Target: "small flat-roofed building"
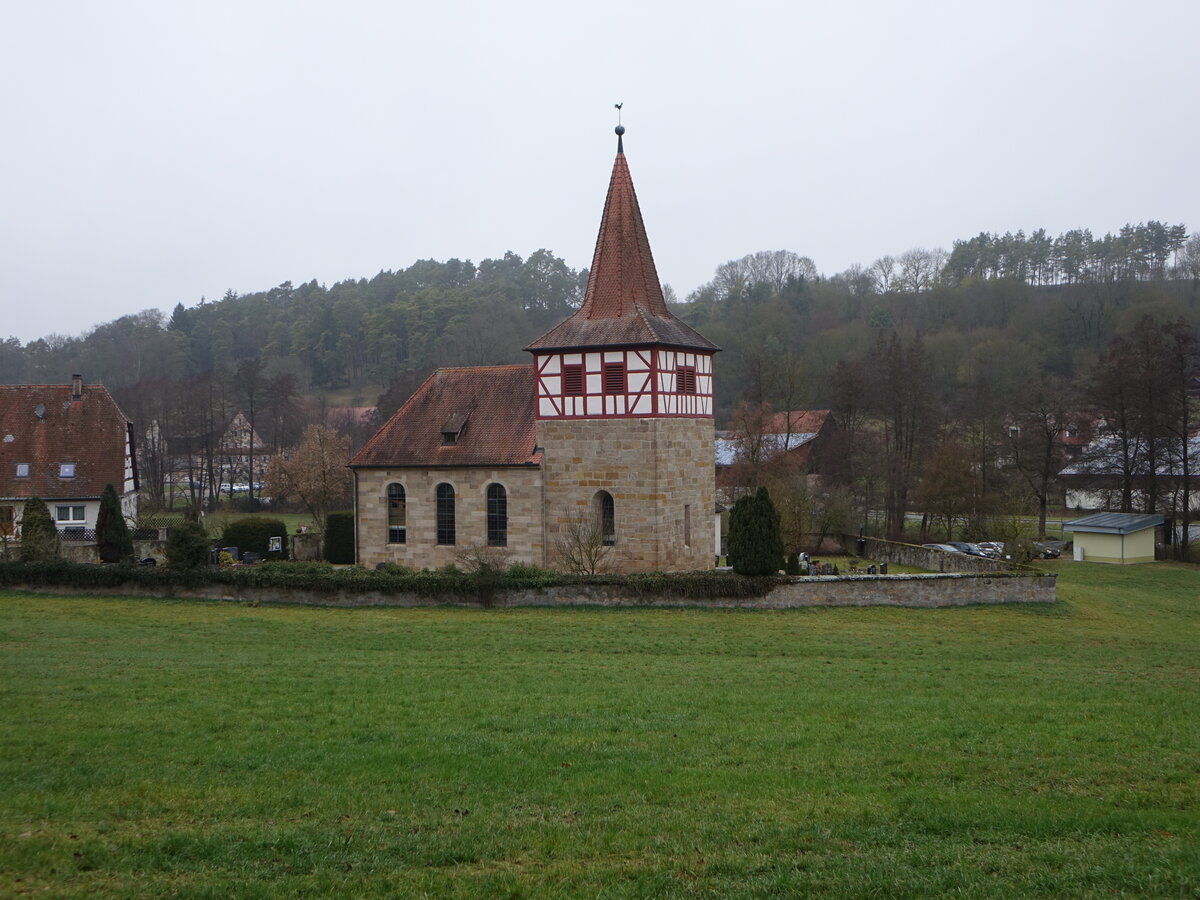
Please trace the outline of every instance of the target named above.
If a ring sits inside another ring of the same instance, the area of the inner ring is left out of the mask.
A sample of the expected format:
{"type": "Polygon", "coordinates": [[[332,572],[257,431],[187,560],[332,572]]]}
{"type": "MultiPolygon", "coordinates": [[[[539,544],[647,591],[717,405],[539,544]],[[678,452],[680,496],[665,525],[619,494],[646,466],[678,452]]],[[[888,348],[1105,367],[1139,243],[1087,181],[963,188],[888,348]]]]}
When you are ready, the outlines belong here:
{"type": "Polygon", "coordinates": [[[1075,558],[1088,561],[1121,564],[1129,564],[1155,561],[1155,530],[1164,524],[1163,516],[1128,513],[1102,512],[1065,523],[1062,530],[1073,535],[1076,550],[1075,558]]]}

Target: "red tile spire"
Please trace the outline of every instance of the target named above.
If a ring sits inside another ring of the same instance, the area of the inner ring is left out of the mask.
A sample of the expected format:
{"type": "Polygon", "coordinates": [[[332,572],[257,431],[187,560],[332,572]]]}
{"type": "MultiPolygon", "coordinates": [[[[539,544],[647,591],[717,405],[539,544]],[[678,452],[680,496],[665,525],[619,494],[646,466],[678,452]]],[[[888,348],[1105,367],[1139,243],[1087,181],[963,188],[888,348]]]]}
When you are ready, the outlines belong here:
{"type": "Polygon", "coordinates": [[[616,318],[633,314],[638,306],[655,316],[669,316],[628,166],[623,150],[623,126],[618,126],[618,150],[613,168],[584,298],[579,314],[587,318],[616,318]]]}
{"type": "Polygon", "coordinates": [[[583,302],[575,313],[529,346],[527,350],[596,346],[661,344],[709,350],[718,348],[671,314],[666,304],[623,149],[624,126],[617,125],[618,146],[583,302]]]}

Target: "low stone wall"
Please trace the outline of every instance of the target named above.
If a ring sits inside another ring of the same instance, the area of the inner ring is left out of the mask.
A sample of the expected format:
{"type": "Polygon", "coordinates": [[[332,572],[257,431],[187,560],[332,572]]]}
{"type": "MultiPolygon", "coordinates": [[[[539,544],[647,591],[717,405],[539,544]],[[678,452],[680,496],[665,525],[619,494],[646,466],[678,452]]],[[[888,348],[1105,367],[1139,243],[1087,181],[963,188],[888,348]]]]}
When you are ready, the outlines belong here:
{"type": "MultiPolygon", "coordinates": [[[[99,561],[98,552],[98,546],[95,542],[81,543],[66,541],[60,541],[60,553],[63,558],[71,562],[80,563],[94,563],[99,561]]],[[[165,559],[165,540],[134,541],[134,556],[138,559],[153,557],[161,561],[165,559]]]]}
{"type": "MultiPolygon", "coordinates": [[[[928,574],[912,575],[795,577],[762,597],[697,599],[672,596],[636,596],[620,586],[581,585],[499,592],[491,600],[494,607],[558,606],[653,607],[780,609],[822,606],[888,606],[934,608],[979,604],[1054,603],[1056,575],[1005,572],[985,574],[928,574]]],[[[413,607],[438,605],[481,606],[477,596],[431,598],[410,594],[359,593],[234,587],[225,584],[174,590],[170,596],[249,603],[350,607],[413,607]]],[[[161,597],[161,593],[132,587],[77,589],[50,587],[25,588],[35,592],[119,596],[161,597]]]]}
{"type": "MultiPolygon", "coordinates": [[[[892,563],[944,573],[977,573],[1010,572],[1017,568],[1011,562],[927,548],[918,545],[889,541],[884,539],[865,537],[864,557],[871,560],[892,563]]],[[[843,537],[843,543],[848,553],[855,554],[859,537],[847,535],[843,537]]]]}

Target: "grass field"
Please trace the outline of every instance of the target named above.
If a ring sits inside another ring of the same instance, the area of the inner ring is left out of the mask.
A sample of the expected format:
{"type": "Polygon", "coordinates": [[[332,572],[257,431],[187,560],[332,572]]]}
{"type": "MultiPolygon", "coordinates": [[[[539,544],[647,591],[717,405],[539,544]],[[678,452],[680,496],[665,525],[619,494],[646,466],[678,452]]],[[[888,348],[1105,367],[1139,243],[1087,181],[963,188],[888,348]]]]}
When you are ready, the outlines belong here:
{"type": "Polygon", "coordinates": [[[111,897],[394,897],[1129,896],[1197,897],[1200,889],[1200,573],[1167,564],[1125,568],[1059,562],[1061,602],[1052,608],[816,609],[775,612],[672,610],[336,610],[0,594],[0,896],[111,897]]]}

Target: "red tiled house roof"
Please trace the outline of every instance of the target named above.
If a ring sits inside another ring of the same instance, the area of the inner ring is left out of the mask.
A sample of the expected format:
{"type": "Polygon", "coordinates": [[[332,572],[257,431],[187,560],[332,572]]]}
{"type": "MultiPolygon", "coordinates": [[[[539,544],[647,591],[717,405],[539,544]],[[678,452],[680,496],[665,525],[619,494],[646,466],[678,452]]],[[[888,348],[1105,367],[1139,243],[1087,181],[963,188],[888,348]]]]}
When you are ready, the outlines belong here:
{"type": "MultiPolygon", "coordinates": [[[[74,386],[68,385],[0,385],[0,498],[21,499],[37,496],[46,499],[98,499],[107,483],[113,484],[119,494],[125,493],[127,455],[133,450],[132,426],[103,384],[82,385],[78,399],[73,399],[74,386]],[[61,464],[75,464],[74,477],[60,478],[61,464]],[[28,477],[17,477],[18,464],[29,464],[28,477]]],[[[135,490],[138,476],[134,467],[133,478],[135,490]]]]}
{"type": "Polygon", "coordinates": [[[538,351],[578,348],[662,345],[711,351],[720,349],[670,313],[662,293],[645,228],[622,146],[619,142],[583,303],[574,314],[529,345],[525,350],[538,351]]]}
{"type": "Polygon", "coordinates": [[[351,467],[526,466],[540,464],[541,455],[536,446],[535,397],[534,369],[529,365],[458,368],[442,368],[434,372],[349,463],[351,467]],[[444,431],[455,433],[454,443],[446,443],[444,431]]]}
{"type": "Polygon", "coordinates": [[[775,413],[764,423],[763,433],[778,434],[818,434],[830,419],[830,410],[799,410],[775,413]]]}

